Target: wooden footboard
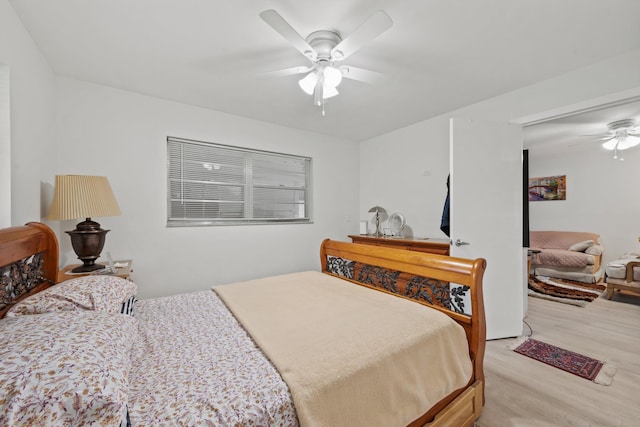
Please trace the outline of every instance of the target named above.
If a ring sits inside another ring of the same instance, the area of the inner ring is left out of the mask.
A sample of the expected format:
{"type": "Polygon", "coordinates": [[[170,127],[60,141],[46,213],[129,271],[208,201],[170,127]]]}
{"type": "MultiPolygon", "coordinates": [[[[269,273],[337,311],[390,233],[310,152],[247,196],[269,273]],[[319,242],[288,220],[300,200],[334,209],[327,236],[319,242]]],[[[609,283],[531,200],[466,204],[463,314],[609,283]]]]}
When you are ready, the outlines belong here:
{"type": "Polygon", "coordinates": [[[468,427],[473,425],[474,421],[480,417],[484,403],[484,395],[483,393],[484,385],[482,381],[478,381],[469,387],[435,415],[432,422],[423,425],[426,427],[468,427]]]}
{"type": "Polygon", "coordinates": [[[486,265],[485,259],[470,260],[446,256],[336,241],[327,239],[323,243],[320,250],[322,271],[364,286],[414,301],[445,313],[463,327],[466,333],[470,356],[473,366],[472,377],[466,387],[449,395],[410,426],[470,426],[480,415],[484,401],[484,374],[483,365],[486,337],[486,328],[482,289],[482,280],[486,265]],[[469,293],[470,311],[464,304],[462,296],[469,293]]]}

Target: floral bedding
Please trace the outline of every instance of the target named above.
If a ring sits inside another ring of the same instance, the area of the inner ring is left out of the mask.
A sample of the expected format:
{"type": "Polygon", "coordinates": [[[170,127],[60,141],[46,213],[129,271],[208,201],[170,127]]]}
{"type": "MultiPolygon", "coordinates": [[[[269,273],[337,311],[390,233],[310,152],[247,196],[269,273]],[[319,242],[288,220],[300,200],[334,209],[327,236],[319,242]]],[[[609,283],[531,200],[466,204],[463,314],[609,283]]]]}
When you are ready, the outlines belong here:
{"type": "Polygon", "coordinates": [[[0,426],[117,426],[126,421],[127,399],[129,385],[127,376],[130,365],[129,354],[136,336],[135,319],[127,315],[90,311],[66,311],[1,319],[0,324],[0,418],[0,426]]]}
{"type": "Polygon", "coordinates": [[[12,317],[22,315],[30,315],[50,312],[86,310],[104,311],[111,313],[121,313],[123,303],[136,295],[137,287],[134,283],[128,280],[114,276],[100,275],[90,275],[67,280],[29,297],[17,303],[7,312],[6,317],[12,317]]]}
{"type": "Polygon", "coordinates": [[[155,299],[141,300],[137,303],[135,315],[138,326],[138,339],[132,351],[132,366],[130,374],[129,411],[132,426],[295,426],[299,426],[288,387],[274,367],[214,292],[208,290],[155,299]]]}

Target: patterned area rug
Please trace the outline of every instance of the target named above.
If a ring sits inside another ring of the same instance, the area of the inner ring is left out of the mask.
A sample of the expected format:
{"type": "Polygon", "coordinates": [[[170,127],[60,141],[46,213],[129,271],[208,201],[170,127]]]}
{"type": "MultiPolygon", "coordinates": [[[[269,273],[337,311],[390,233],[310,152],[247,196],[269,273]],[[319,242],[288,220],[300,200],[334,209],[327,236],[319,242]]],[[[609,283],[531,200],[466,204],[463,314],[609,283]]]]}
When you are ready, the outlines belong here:
{"type": "Polygon", "coordinates": [[[613,366],[595,359],[567,350],[552,345],[530,338],[526,338],[524,342],[520,341],[511,346],[513,351],[556,368],[560,369],[591,381],[603,385],[611,385],[616,370],[613,366]]]}
{"type": "Polygon", "coordinates": [[[541,276],[529,277],[528,284],[528,294],[532,296],[578,306],[585,306],[590,302],[602,295],[606,289],[606,285],[599,282],[595,284],[541,276]]]}

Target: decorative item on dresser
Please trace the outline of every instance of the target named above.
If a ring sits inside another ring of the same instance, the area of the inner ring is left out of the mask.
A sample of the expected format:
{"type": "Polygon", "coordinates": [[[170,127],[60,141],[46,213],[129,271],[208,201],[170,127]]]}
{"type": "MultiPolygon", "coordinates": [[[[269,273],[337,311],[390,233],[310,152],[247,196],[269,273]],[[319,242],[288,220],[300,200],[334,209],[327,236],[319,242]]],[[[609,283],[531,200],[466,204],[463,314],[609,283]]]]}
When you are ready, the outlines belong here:
{"type": "Polygon", "coordinates": [[[390,232],[390,236],[397,237],[402,237],[403,230],[405,226],[405,216],[401,213],[397,212],[390,215],[388,221],[390,232]]]}
{"type": "Polygon", "coordinates": [[[381,213],[383,216],[387,213],[385,209],[379,206],[375,206],[371,208],[370,208],[368,212],[371,213],[375,213],[375,219],[376,229],[374,233],[375,236],[381,236],[383,235],[380,230],[381,213]]]}
{"type": "Polygon", "coordinates": [[[0,294],[6,316],[0,320],[0,393],[0,425],[15,425],[26,419],[45,420],[47,425],[113,425],[130,420],[132,425],[181,424],[190,425],[271,424],[308,427],[390,426],[469,427],[480,417],[484,402],[484,359],[486,332],[482,288],[485,259],[471,260],[385,247],[324,240],[320,248],[321,271],[306,271],[224,285],[197,292],[139,301],[125,313],[119,308],[135,297],[135,283],[115,277],[90,275],[51,286],[56,274],[58,251],[55,234],[44,224],[33,223],[0,231],[0,294]],[[44,389],[49,390],[46,406],[41,404],[44,389]],[[460,284],[459,292],[450,291],[449,283],[460,284]],[[79,393],[78,382],[92,392],[79,393]],[[83,382],[79,378],[86,372],[92,377],[83,382]],[[468,296],[469,307],[464,307],[462,296],[468,296]]]}
{"type": "Polygon", "coordinates": [[[354,235],[347,235],[351,239],[353,243],[365,244],[370,245],[417,251],[442,255],[449,255],[450,244],[448,239],[432,238],[414,238],[406,237],[400,238],[394,237],[354,235]]]}
{"type": "Polygon", "coordinates": [[[75,273],[89,272],[95,270],[104,269],[103,265],[94,263],[99,257],[104,245],[106,233],[110,231],[101,229],[99,223],[92,221],[90,217],[115,216],[120,215],[120,210],[113,194],[107,178],[103,176],[59,175],[56,179],[54,196],[48,216],[48,220],[65,220],[86,218],[85,221],[78,223],[75,230],[65,232],[70,235],[73,248],[78,257],[84,264],[71,270],[75,273]]]}

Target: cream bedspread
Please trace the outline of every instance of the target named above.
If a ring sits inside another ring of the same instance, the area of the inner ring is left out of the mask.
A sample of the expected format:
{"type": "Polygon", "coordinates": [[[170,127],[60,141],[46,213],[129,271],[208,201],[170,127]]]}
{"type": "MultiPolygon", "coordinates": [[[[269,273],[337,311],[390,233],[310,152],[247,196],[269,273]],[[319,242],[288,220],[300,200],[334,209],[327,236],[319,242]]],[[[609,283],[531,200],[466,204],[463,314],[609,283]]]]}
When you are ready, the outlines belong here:
{"type": "Polygon", "coordinates": [[[472,370],[465,334],[461,327],[445,315],[416,303],[365,288],[319,272],[302,272],[221,286],[213,288],[277,368],[290,389],[301,426],[327,427],[350,426],[404,426],[416,419],[449,393],[465,385],[470,379],[472,370]]]}

